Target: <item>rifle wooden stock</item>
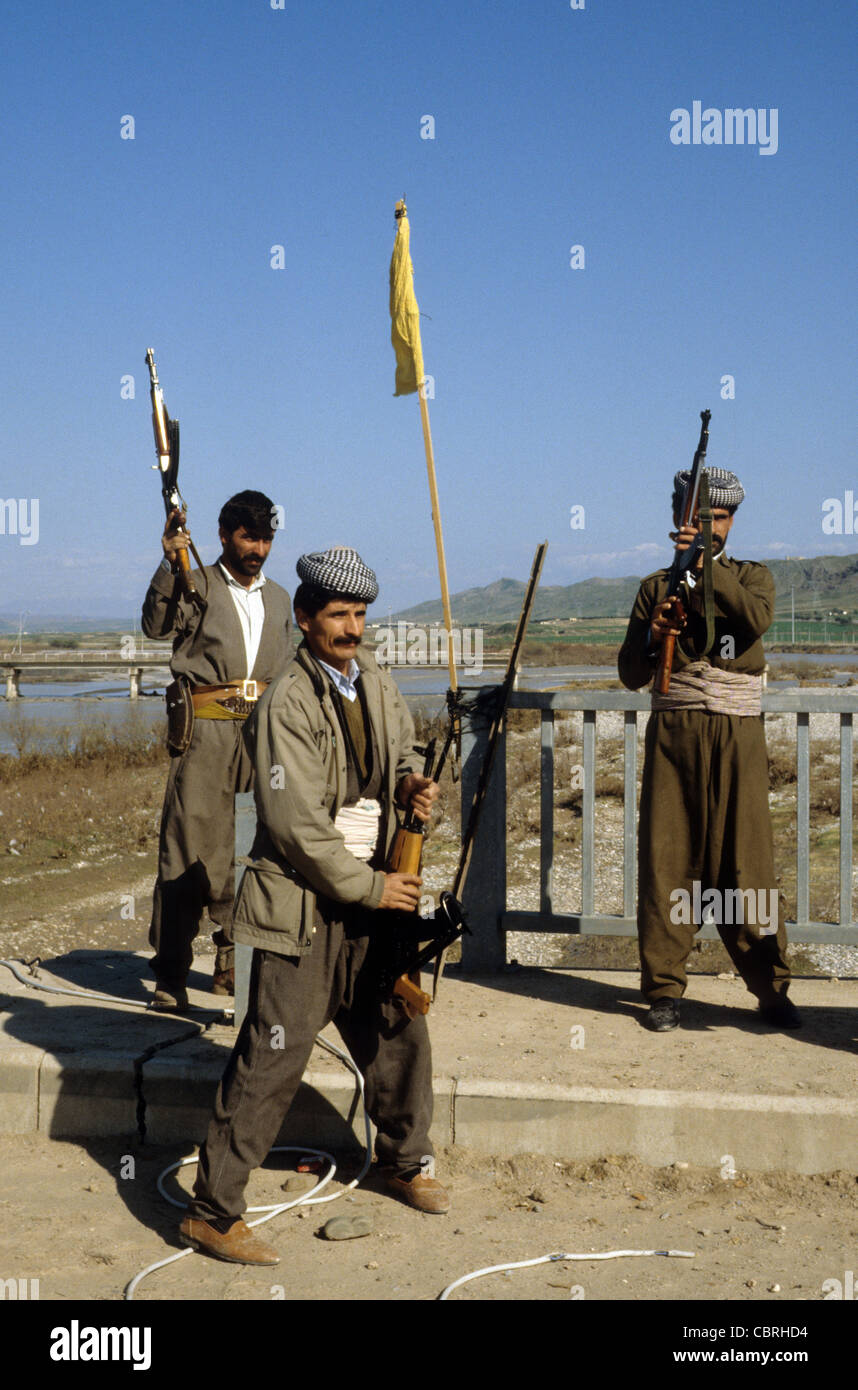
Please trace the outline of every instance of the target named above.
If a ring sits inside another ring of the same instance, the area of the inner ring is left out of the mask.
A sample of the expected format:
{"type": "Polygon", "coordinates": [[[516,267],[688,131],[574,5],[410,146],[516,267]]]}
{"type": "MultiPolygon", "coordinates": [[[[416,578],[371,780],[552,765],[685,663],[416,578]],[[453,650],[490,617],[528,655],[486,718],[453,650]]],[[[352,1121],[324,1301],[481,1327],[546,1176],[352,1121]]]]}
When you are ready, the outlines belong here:
{"type": "MultiPolygon", "coordinates": [[[[152,420],[157,460],[156,467],[161,474],[162,482],[162,494],[168,519],[173,510],[179,508],[184,511],[185,505],[177,486],[178,460],[178,422],[170,419],[167,413],[155,363],[153,351],[150,347],[145,355],[150,377],[150,398],[152,406],[152,420]]],[[[185,598],[193,602],[197,597],[197,589],[191,574],[191,567],[187,548],[181,548],[174,561],[174,569],[179,575],[185,598]]],[[[177,533],[187,537],[191,545],[190,535],[186,527],[179,527],[177,533]]]]}
{"type": "MultiPolygon", "coordinates": [[[[668,633],[664,638],[661,645],[659,661],[653,688],[660,694],[665,695],[669,693],[670,683],[676,644],[676,636],[672,633],[668,633]]],[[[684,608],[678,596],[674,596],[673,600],[674,610],[678,623],[682,623],[686,617],[684,608]]]]}
{"type": "Polygon", "coordinates": [[[431,996],[425,992],[415,980],[419,981],[419,971],[409,975],[403,975],[396,981],[393,991],[394,996],[401,1001],[403,1009],[410,1019],[420,1015],[427,1015],[431,1005],[431,996]]]}
{"type": "Polygon", "coordinates": [[[420,875],[424,838],[422,830],[412,831],[401,826],[396,832],[388,862],[388,871],[416,875],[420,875]]]}
{"type": "MultiPolygon", "coordinates": [[[[413,813],[409,813],[403,826],[398,828],[392,845],[387,868],[389,872],[420,876],[425,838],[425,827],[413,813]]],[[[400,1001],[409,1018],[428,1013],[431,1001],[429,995],[420,988],[420,971],[416,970],[398,977],[392,991],[400,1001]]],[[[435,740],[428,746],[423,775],[431,777],[434,760],[435,740]]]]}
{"type": "Polygon", "coordinates": [[[190,599],[196,595],[197,591],[191,573],[191,567],[187,548],[183,548],[178,551],[176,562],[185,596],[190,599]]]}
{"type": "MultiPolygon", "coordinates": [[[[396,832],[388,863],[388,871],[420,876],[425,835],[422,828],[417,830],[400,827],[396,832]]],[[[393,989],[394,996],[399,999],[409,1018],[428,1013],[431,1001],[429,995],[420,986],[420,971],[415,971],[398,977],[393,989]]]]}

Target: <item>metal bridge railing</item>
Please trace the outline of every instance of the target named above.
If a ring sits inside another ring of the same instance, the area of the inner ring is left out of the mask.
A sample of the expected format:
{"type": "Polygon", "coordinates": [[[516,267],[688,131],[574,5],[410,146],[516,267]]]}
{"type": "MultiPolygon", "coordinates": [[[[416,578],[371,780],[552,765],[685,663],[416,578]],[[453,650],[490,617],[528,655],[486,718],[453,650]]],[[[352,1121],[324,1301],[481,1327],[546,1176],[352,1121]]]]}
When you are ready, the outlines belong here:
{"type": "MultiPolygon", "coordinates": [[[[614,691],[516,692],[511,697],[510,708],[540,710],[540,840],[539,905],[538,911],[510,911],[506,899],[506,752],[503,741],[498,752],[466,887],[465,900],[472,935],[463,939],[463,967],[476,972],[500,969],[505,964],[507,931],[605,935],[636,935],[637,746],[639,713],[650,711],[649,695],[614,691]],[[569,711],[582,713],[582,761],[583,765],[580,912],[556,913],[553,901],[555,774],[555,714],[569,711]],[[622,915],[595,912],[595,872],[598,850],[596,819],[597,716],[600,711],[623,711],[624,778],[622,915]]],[[[853,916],[853,824],[852,803],[853,721],[858,708],[858,692],[835,690],[820,692],[789,691],[763,694],[763,714],[788,713],[796,717],[796,922],[786,923],[791,940],[858,945],[858,929],[853,916]],[[840,718],[840,768],[839,921],[834,923],[810,921],[810,714],[838,714],[840,718]]],[[[488,730],[484,720],[475,712],[463,721],[463,806],[469,806],[488,730]]],[[[715,925],[702,927],[699,937],[718,937],[715,925]]]]}

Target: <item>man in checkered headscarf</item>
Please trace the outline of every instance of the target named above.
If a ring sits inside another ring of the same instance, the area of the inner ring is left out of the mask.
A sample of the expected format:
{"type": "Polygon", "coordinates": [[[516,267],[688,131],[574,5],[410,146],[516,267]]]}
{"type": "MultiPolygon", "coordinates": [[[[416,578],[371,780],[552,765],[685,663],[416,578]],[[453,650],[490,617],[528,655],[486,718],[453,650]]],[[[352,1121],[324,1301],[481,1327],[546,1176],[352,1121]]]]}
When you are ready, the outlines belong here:
{"type": "MultiPolygon", "coordinates": [[[[786,960],[786,932],[780,917],[768,799],[768,763],[761,707],[762,674],[766,667],[762,638],[772,621],[776,588],[766,566],[726,555],[725,544],[745,491],[736,475],[720,468],[706,469],[711,517],[711,594],[708,618],[704,606],[704,547],[684,578],[681,596],[685,616],[679,620],[668,594],[668,568],[643,579],[618,659],[619,677],[633,691],[649,684],[658,666],[664,637],[671,631],[677,639],[668,695],[653,692],[641,789],[638,876],[638,931],[644,995],[650,1006],[646,1025],[659,1033],[677,1027],[687,981],[686,964],[696,932],[710,921],[715,924],[736,969],[759,1002],[761,1020],[777,1028],[801,1027],[800,1016],[786,994],[791,975],[786,960]]],[[[700,525],[680,523],[690,474],[683,470],[675,475],[672,502],[675,531],[670,534],[678,553],[700,544],[700,525]]]]}
{"type": "Polygon", "coordinates": [[[392,929],[389,910],[416,910],[422,881],[415,875],[387,872],[384,867],[396,827],[394,804],[427,821],[439,788],[424,775],[411,717],[390,675],[360,649],[368,604],[378,596],[377,578],[353,548],[337,546],[300,557],[294,615],[304,638],[294,658],[264,694],[248,724],[248,742],[256,771],[257,837],[236,901],[233,938],[254,948],[248,1013],[218,1095],[214,1117],[200,1157],[194,1200],[179,1232],[184,1242],[224,1259],[255,1264],[276,1264],[280,1256],[241,1221],[246,1183],[252,1169],[264,1161],[297,1089],[317,1033],[333,1019],[364,1076],[367,1110],[377,1129],[376,1156],[393,1194],[421,1211],[442,1215],[449,1207],[449,1197],[436,1179],[429,1130],[432,1113],[432,1064],[425,1017],[409,1018],[378,990],[385,932],[392,929]],[[275,1027],[283,1036],[272,1046],[275,1027]]]}

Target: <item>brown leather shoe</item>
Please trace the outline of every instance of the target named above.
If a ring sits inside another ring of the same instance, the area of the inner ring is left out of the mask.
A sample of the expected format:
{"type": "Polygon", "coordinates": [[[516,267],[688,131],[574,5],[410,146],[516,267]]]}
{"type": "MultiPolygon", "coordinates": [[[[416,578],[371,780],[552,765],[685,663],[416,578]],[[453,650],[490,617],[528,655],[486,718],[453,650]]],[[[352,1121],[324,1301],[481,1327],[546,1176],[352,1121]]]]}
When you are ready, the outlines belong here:
{"type": "Polygon", "coordinates": [[[241,1220],[236,1221],[226,1234],[221,1234],[206,1222],[198,1218],[186,1216],[181,1223],[179,1230],[179,1239],[182,1244],[225,1261],[266,1266],[278,1264],[281,1258],[274,1248],[266,1244],[241,1220]]]}
{"type": "Polygon", "coordinates": [[[186,989],[182,986],[158,980],[150,1006],[153,1010],[163,1012],[178,1012],[188,1009],[188,998],[186,989]]]}
{"type": "Polygon", "coordinates": [[[215,962],[213,980],[211,989],[213,994],[234,996],[235,989],[234,950],[232,946],[217,948],[215,962]]]}
{"type": "Polygon", "coordinates": [[[432,1214],[446,1214],[450,1208],[450,1197],[441,1184],[433,1177],[424,1176],[421,1172],[409,1179],[395,1174],[388,1175],[386,1179],[388,1190],[410,1205],[421,1211],[432,1214]]]}

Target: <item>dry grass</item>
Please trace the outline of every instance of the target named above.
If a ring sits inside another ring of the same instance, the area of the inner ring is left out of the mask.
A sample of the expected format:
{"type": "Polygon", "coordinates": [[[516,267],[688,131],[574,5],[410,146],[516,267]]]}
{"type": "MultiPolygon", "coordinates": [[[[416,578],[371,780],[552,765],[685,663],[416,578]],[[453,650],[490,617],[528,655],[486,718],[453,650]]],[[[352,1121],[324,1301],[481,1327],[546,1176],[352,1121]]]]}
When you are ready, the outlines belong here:
{"type": "MultiPolygon", "coordinates": [[[[161,804],[169,760],[159,745],[161,736],[131,725],[124,729],[60,730],[48,750],[33,750],[23,734],[20,758],[0,756],[0,907],[25,893],[37,911],[40,872],[62,863],[71,868],[148,851],[154,867],[161,804]]],[[[511,711],[507,736],[508,883],[510,890],[532,885],[538,877],[540,821],[540,763],[539,712],[511,711]]],[[[810,813],[811,831],[811,919],[835,922],[838,914],[839,832],[839,770],[836,747],[812,740],[810,813]]],[[[604,911],[619,911],[616,889],[607,890],[608,876],[618,877],[623,845],[616,829],[623,796],[623,741],[600,733],[597,743],[596,816],[597,833],[597,896],[604,911]]],[[[579,871],[581,830],[580,719],[559,712],[555,721],[554,835],[557,858],[575,878],[579,871]]],[[[795,839],[795,746],[776,742],[770,746],[770,785],[776,861],[787,917],[794,920],[796,904],[795,839]]],[[[430,829],[431,849],[426,860],[443,880],[458,856],[462,782],[453,780],[448,762],[430,829]]],[[[417,716],[418,741],[445,735],[446,718],[417,716]]]]}
{"type": "Polygon", "coordinates": [[[164,737],[130,713],[121,725],[81,723],[73,725],[47,726],[15,714],[6,724],[5,731],[16,750],[15,754],[0,755],[0,786],[23,782],[33,774],[42,771],[64,776],[70,768],[95,769],[96,773],[128,768],[162,766],[165,759],[164,737]]]}
{"type": "Polygon", "coordinates": [[[619,648],[616,643],[606,644],[567,642],[550,642],[527,638],[523,650],[523,656],[527,666],[577,666],[588,665],[616,667],[619,648]]]}
{"type": "MultiPolygon", "coordinates": [[[[159,816],[169,757],[159,745],[159,736],[142,727],[132,716],[126,725],[115,728],[62,728],[48,733],[33,723],[19,722],[13,733],[21,755],[0,757],[0,918],[13,919],[25,909],[38,916],[42,902],[54,901],[58,881],[55,876],[151,852],[153,864],[157,853],[159,816]],[[47,747],[33,748],[36,739],[49,740],[47,747]]],[[[65,879],[67,895],[74,896],[71,880],[65,879]]]]}
{"type": "Polygon", "coordinates": [[[835,665],[817,664],[808,660],[776,660],[770,662],[768,666],[769,677],[774,680],[797,680],[801,686],[817,684],[821,681],[831,679],[838,669],[835,665]]]}

